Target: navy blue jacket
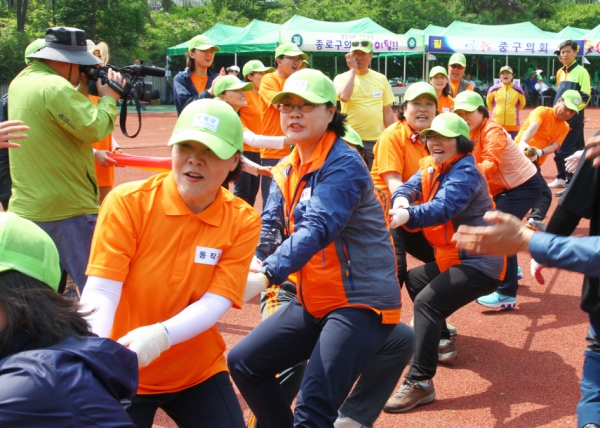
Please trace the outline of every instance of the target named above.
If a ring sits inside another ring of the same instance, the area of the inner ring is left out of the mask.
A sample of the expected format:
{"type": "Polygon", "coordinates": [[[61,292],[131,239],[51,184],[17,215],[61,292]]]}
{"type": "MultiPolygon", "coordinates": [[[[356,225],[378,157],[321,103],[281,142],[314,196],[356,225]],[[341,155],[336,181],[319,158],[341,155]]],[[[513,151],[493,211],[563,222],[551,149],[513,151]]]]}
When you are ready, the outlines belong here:
{"type": "Polygon", "coordinates": [[[138,366],[136,354],[119,344],[109,339],[88,336],[82,340],[69,338],[51,347],[31,350],[27,333],[20,329],[14,335],[6,357],[0,360],[0,427],[76,428],[89,427],[119,427],[136,428],[118,400],[136,395],[138,381],[138,366]]]}
{"type": "Polygon", "coordinates": [[[197,100],[207,98],[214,98],[208,91],[214,80],[220,74],[210,69],[207,69],[208,80],[206,86],[206,90],[199,94],[196,89],[191,79],[190,75],[191,71],[188,67],[183,71],[179,72],[174,78],[173,83],[174,101],[178,115],[180,115],[182,110],[191,102],[197,100]]]}

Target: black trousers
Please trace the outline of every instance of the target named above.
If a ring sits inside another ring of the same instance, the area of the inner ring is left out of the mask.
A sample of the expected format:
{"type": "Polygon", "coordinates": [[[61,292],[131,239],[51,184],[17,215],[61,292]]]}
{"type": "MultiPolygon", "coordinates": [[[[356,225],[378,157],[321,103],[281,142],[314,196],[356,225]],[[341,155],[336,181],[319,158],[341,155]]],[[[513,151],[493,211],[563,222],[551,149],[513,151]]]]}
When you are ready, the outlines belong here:
{"type": "MultiPolygon", "coordinates": [[[[234,183],[234,195],[242,199],[252,206],[254,206],[256,198],[260,185],[260,175],[256,176],[242,171],[241,177],[234,183]]],[[[245,151],[244,155],[247,159],[260,165],[261,164],[260,153],[249,152],[245,151]]]]}
{"type": "Polygon", "coordinates": [[[539,221],[543,221],[544,220],[551,205],[552,201],[552,193],[546,182],[541,174],[541,170],[538,164],[535,163],[536,168],[538,169],[538,173],[542,180],[542,191],[541,195],[537,201],[534,205],[530,214],[529,218],[539,221]]]}
{"type": "Polygon", "coordinates": [[[401,227],[394,229],[390,229],[394,244],[398,271],[397,275],[399,282],[401,288],[404,284],[407,272],[407,264],[406,255],[407,253],[425,263],[431,262],[435,260],[434,255],[434,250],[421,231],[415,232],[409,232],[401,227]]]}
{"type": "Polygon", "coordinates": [[[473,267],[462,265],[456,265],[441,273],[436,263],[432,262],[413,269],[408,272],[406,283],[407,290],[414,303],[414,329],[416,337],[416,351],[406,378],[419,381],[432,379],[436,373],[438,361],[438,349],[441,332],[445,325],[445,319],[462,307],[482,296],[490,294],[498,288],[500,281],[490,277],[473,267]]]}
{"type": "Polygon", "coordinates": [[[575,121],[571,120],[569,122],[570,128],[571,128],[560,147],[555,153],[554,159],[557,169],[557,173],[556,178],[566,180],[568,183],[572,178],[573,174],[566,172],[565,159],[573,154],[577,151],[583,149],[585,144],[584,137],[584,111],[581,111],[575,121]]]}

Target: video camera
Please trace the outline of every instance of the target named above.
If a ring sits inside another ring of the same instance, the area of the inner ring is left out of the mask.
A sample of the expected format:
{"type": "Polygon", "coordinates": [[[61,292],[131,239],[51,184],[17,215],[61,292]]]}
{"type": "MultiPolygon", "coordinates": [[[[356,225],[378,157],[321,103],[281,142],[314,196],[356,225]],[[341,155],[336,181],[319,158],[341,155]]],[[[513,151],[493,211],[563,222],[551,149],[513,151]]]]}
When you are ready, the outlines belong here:
{"type": "Polygon", "coordinates": [[[98,95],[95,84],[91,84],[100,78],[102,84],[108,84],[108,86],[120,95],[122,102],[120,121],[121,128],[123,133],[126,137],[133,138],[137,136],[141,129],[141,115],[139,102],[150,102],[152,91],[152,82],[146,82],[143,77],[148,76],[165,77],[165,69],[156,67],[150,67],[142,65],[133,65],[121,68],[109,64],[105,66],[97,68],[93,66],[80,66],[80,72],[85,74],[91,82],[88,88],[88,92],[92,95],[98,95]],[[126,131],[125,125],[125,121],[127,113],[126,101],[134,100],[138,115],[139,125],[139,129],[133,136],[129,136],[126,131]],[[108,78],[108,69],[113,69],[128,78],[124,87],[116,82],[108,78]]]}

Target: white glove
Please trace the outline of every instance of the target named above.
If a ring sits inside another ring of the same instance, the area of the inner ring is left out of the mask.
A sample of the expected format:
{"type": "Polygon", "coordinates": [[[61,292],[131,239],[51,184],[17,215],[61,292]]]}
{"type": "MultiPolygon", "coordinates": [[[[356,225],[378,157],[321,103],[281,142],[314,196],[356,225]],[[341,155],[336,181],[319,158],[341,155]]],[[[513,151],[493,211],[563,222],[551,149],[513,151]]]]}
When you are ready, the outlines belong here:
{"type": "Polygon", "coordinates": [[[263,265],[262,261],[255,256],[254,256],[250,266],[250,272],[256,273],[261,269],[263,265]]]}
{"type": "Polygon", "coordinates": [[[170,343],[168,334],[166,328],[162,325],[157,323],[152,325],[140,327],[131,331],[117,341],[137,354],[139,367],[144,367],[148,365],[160,355],[164,351],[170,348],[170,343]]]}
{"type": "Polygon", "coordinates": [[[534,259],[532,257],[531,261],[530,268],[531,275],[535,278],[537,282],[541,284],[545,284],[545,281],[541,273],[541,270],[546,266],[539,263],[534,259]]]}
{"type": "Polygon", "coordinates": [[[540,149],[538,149],[536,150],[538,159],[542,157],[544,154],[542,150],[540,149]]]}
{"type": "Polygon", "coordinates": [[[400,197],[395,198],[392,208],[395,209],[401,208],[405,208],[409,207],[410,204],[407,198],[405,197],[400,196],[400,197]]]}
{"type": "Polygon", "coordinates": [[[565,161],[566,171],[569,173],[574,173],[578,165],[583,153],[583,150],[578,150],[580,151],[577,151],[572,155],[566,158],[565,157],[565,161]]]}
{"type": "Polygon", "coordinates": [[[389,210],[390,220],[390,228],[394,229],[406,224],[409,219],[409,214],[408,210],[403,208],[393,209],[389,210]]]}
{"type": "Polygon", "coordinates": [[[266,277],[263,273],[249,273],[248,276],[243,302],[246,303],[265,289],[270,285],[266,277]]]}

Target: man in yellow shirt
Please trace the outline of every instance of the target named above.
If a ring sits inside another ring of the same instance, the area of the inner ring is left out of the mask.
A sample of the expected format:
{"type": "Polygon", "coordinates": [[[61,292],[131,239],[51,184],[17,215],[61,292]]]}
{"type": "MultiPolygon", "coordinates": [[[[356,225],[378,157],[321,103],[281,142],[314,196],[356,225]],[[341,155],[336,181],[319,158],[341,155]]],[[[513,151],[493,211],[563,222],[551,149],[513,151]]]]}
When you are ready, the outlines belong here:
{"type": "Polygon", "coordinates": [[[371,169],[373,162],[373,146],[385,128],[394,123],[394,115],[391,105],[395,98],[388,80],[384,75],[369,68],[373,55],[373,43],[367,39],[352,40],[350,52],[345,57],[350,70],[335,77],[334,82],[338,98],[341,102],[341,111],[349,116],[347,122],[360,136],[365,148],[367,165],[371,169]]]}

